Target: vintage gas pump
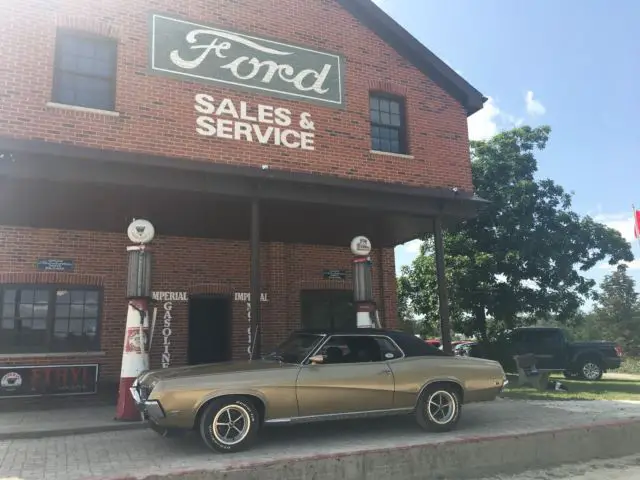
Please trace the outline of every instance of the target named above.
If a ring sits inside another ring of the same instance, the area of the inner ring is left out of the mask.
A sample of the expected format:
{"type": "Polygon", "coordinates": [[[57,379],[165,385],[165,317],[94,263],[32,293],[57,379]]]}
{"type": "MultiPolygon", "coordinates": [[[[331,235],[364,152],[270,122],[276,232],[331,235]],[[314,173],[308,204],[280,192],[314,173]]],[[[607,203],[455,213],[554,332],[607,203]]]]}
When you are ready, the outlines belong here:
{"type": "Polygon", "coordinates": [[[149,368],[149,301],[151,297],[151,270],[152,256],[148,244],[153,240],[155,233],[153,225],[146,220],[141,219],[133,220],[127,231],[130,241],[136,245],[127,246],[128,260],[128,268],[126,297],[128,302],[121,371],[116,416],[116,420],[140,420],[140,414],[137,410],[129,390],[133,382],[138,375],[149,368]]]}
{"type": "Polygon", "coordinates": [[[353,260],[353,277],[354,299],[356,306],[356,323],[358,328],[371,328],[380,327],[375,304],[373,300],[372,275],[371,273],[372,263],[369,255],[371,251],[371,244],[368,238],[363,236],[356,236],[351,243],[351,251],[355,257],[353,260]]]}

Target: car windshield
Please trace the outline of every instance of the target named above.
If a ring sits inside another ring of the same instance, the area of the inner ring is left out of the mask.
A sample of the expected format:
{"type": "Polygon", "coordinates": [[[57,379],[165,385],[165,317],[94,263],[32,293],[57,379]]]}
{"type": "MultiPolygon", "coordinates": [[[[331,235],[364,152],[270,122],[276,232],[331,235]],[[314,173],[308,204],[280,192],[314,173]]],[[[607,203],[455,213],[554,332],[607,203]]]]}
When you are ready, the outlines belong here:
{"type": "Polygon", "coordinates": [[[320,341],[322,340],[323,336],[315,334],[298,333],[294,333],[269,354],[263,358],[267,360],[277,360],[286,363],[293,363],[297,364],[301,363],[320,341]]]}

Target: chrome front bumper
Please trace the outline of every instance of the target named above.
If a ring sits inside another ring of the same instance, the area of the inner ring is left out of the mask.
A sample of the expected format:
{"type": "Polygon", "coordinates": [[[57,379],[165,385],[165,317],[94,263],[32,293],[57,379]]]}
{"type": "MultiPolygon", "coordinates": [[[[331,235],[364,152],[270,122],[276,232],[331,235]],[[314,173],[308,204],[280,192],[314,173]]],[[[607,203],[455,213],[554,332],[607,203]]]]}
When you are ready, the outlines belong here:
{"type": "Polygon", "coordinates": [[[142,400],[138,386],[138,381],[137,378],[129,389],[136,406],[146,419],[156,420],[165,418],[165,413],[159,401],[155,400],[142,400]]]}
{"type": "Polygon", "coordinates": [[[509,383],[509,382],[506,376],[505,375],[502,386],[499,393],[503,393],[503,392],[505,388],[509,383]]]}

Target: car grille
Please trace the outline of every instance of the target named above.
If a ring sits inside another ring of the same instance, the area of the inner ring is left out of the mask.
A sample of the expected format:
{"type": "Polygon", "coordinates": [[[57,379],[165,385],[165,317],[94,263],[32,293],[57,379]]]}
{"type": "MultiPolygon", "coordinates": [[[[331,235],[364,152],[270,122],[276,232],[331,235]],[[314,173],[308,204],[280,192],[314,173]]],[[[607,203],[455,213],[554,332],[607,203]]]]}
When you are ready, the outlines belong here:
{"type": "Polygon", "coordinates": [[[153,388],[151,386],[147,385],[138,385],[137,388],[138,392],[140,396],[140,400],[143,402],[147,400],[153,388]]]}

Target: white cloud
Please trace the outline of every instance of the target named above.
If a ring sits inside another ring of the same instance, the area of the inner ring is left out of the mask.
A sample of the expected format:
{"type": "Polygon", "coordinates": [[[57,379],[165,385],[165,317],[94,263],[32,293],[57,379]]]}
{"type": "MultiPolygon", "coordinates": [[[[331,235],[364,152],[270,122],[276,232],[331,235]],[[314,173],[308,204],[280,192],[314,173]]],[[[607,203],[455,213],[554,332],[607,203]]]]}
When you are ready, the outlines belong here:
{"type": "Polygon", "coordinates": [[[534,91],[527,91],[525,95],[525,100],[526,110],[529,115],[534,116],[541,116],[546,113],[546,109],[542,103],[538,100],[534,98],[534,91]]]}
{"type": "Polygon", "coordinates": [[[620,232],[623,237],[628,241],[633,244],[634,240],[634,220],[631,210],[627,213],[616,213],[612,214],[600,213],[594,215],[594,220],[604,224],[620,232]]]}
{"type": "MultiPolygon", "coordinates": [[[[619,231],[623,238],[630,242],[634,249],[637,245],[634,233],[634,220],[631,210],[627,213],[598,213],[593,216],[594,220],[604,224],[614,229],[619,231]]],[[[640,259],[636,259],[630,262],[621,262],[627,265],[629,270],[640,270],[640,259]]],[[[598,264],[598,268],[613,271],[616,267],[604,262],[603,263],[598,264]]],[[[601,206],[598,206],[598,210],[600,210],[601,206]]]]}
{"type": "Polygon", "coordinates": [[[471,116],[468,120],[468,128],[470,140],[486,140],[494,136],[501,130],[520,126],[523,122],[523,120],[505,112],[499,108],[495,99],[489,96],[482,109],[471,116]]]}
{"type": "Polygon", "coordinates": [[[498,122],[501,111],[490,96],[488,100],[484,105],[482,109],[472,115],[468,119],[469,140],[485,140],[494,136],[498,131],[498,122]]]}
{"type": "Polygon", "coordinates": [[[403,246],[407,253],[413,254],[417,254],[420,252],[420,248],[422,244],[422,241],[418,239],[415,239],[404,244],[403,246]]]}
{"type": "MultiPolygon", "coordinates": [[[[628,268],[628,270],[640,270],[640,259],[636,259],[630,262],[621,262],[622,264],[626,264],[628,268]]],[[[613,271],[617,268],[617,265],[611,265],[606,262],[602,262],[597,265],[599,267],[598,268],[606,270],[613,271]]]]}

